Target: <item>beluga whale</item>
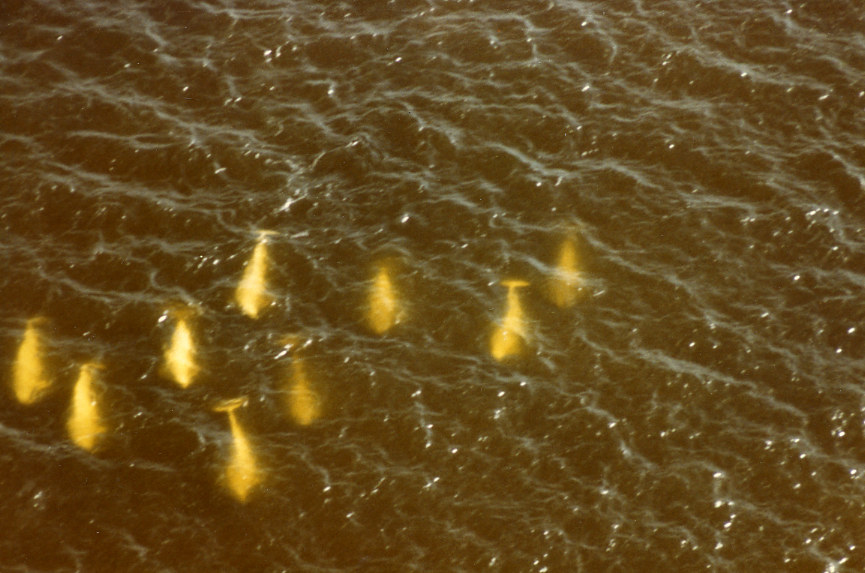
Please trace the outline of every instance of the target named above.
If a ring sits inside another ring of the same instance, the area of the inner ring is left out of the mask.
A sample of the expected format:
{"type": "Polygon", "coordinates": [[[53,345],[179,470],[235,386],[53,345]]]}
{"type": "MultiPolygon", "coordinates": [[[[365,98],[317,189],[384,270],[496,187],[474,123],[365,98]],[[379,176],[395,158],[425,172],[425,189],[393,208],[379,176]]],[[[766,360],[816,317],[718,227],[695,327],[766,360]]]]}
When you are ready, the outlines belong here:
{"type": "Polygon", "coordinates": [[[286,348],[291,352],[291,366],[285,395],[287,412],[296,423],[302,426],[310,425],[320,417],[322,408],[321,398],[309,379],[304,359],[300,355],[299,349],[301,338],[296,336],[290,336],[285,339],[286,348]]]}
{"type": "Polygon", "coordinates": [[[21,404],[33,404],[43,397],[52,385],[52,379],[47,372],[44,357],[44,340],[41,328],[47,321],[42,317],[34,317],[27,321],[23,337],[18,349],[13,366],[12,386],[15,396],[21,404]]]}
{"type": "Polygon", "coordinates": [[[546,290],[549,298],[555,305],[561,308],[568,308],[574,305],[582,291],[583,281],[580,273],[577,248],[577,237],[576,232],[570,231],[560,243],[556,263],[551,275],[547,279],[546,290]]]}
{"type": "Polygon", "coordinates": [[[101,413],[96,390],[100,373],[104,368],[100,363],[90,362],[81,366],[78,378],[74,386],[72,400],[67,421],[67,429],[70,439],[78,446],[87,451],[94,451],[103,435],[107,430],[101,413]]]}
{"type": "Polygon", "coordinates": [[[258,318],[262,310],[271,303],[273,297],[269,294],[267,278],[269,272],[270,260],[268,253],[268,238],[276,233],[272,231],[259,231],[259,237],[251,257],[245,266],[243,274],[235,293],[235,299],[242,312],[249,317],[254,319],[258,318]]]}
{"type": "Polygon", "coordinates": [[[175,325],[169,342],[164,351],[164,373],[183,388],[189,387],[193,382],[201,370],[198,360],[197,346],[190,323],[191,309],[180,309],[169,312],[175,317],[175,325]]]}
{"type": "Polygon", "coordinates": [[[528,282],[524,280],[511,279],[500,282],[508,289],[507,296],[507,305],[503,318],[495,326],[490,341],[490,352],[495,360],[502,361],[508,356],[520,354],[523,350],[528,338],[527,323],[517,289],[529,286],[528,282]]]}
{"type": "Polygon", "coordinates": [[[241,502],[245,502],[251,490],[262,481],[262,474],[250,442],[245,432],[238,422],[235,411],[239,407],[245,406],[249,401],[244,397],[223,401],[213,409],[218,412],[224,412],[228,414],[232,437],[231,453],[225,471],[226,484],[233,495],[241,502]]]}
{"type": "Polygon", "coordinates": [[[367,297],[366,316],[368,326],[376,334],[383,335],[402,320],[404,316],[403,304],[393,278],[394,270],[394,261],[385,259],[378,261],[375,265],[375,274],[370,284],[367,297]]]}

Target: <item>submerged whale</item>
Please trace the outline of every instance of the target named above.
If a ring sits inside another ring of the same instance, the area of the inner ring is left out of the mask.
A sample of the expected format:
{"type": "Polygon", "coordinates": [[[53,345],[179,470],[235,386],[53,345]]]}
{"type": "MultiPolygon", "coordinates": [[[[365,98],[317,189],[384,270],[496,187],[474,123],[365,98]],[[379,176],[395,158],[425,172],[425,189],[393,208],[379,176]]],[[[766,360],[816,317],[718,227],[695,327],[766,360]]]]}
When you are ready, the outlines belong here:
{"type": "Polygon", "coordinates": [[[45,318],[37,317],[27,321],[23,337],[13,365],[13,375],[12,380],[13,390],[18,401],[23,404],[31,404],[42,398],[52,384],[52,380],[46,371],[44,360],[44,342],[40,327],[46,323],[45,318]]]}
{"type": "Polygon", "coordinates": [[[67,424],[67,429],[71,440],[80,447],[88,451],[93,451],[97,446],[99,441],[107,429],[102,419],[95,386],[98,380],[99,373],[103,368],[101,364],[91,362],[81,366],[79,376],[75,384],[67,424]]]}
{"type": "MultiPolygon", "coordinates": [[[[297,350],[292,350],[292,360],[286,394],[286,407],[289,415],[295,422],[303,426],[310,425],[320,417],[322,408],[320,395],[315,390],[307,374],[307,370],[303,359],[297,350]]],[[[287,337],[286,346],[291,349],[299,344],[299,337],[287,337]]]]}
{"type": "Polygon", "coordinates": [[[272,297],[267,291],[267,277],[269,270],[270,261],[267,250],[268,237],[276,233],[270,231],[260,231],[258,241],[249,260],[246,265],[241,279],[235,293],[235,299],[243,313],[253,319],[257,318],[263,309],[272,302],[272,297]]]}
{"type": "Polygon", "coordinates": [[[232,447],[229,461],[225,471],[226,483],[232,494],[241,502],[245,502],[252,488],[262,482],[262,476],[250,442],[236,417],[235,410],[248,402],[247,398],[243,397],[222,402],[213,409],[218,412],[224,412],[228,413],[232,436],[232,447]]]}
{"type": "Polygon", "coordinates": [[[577,241],[576,233],[572,232],[562,240],[560,245],[556,265],[551,276],[547,280],[547,292],[550,299],[553,303],[561,308],[567,308],[573,306],[576,302],[582,289],[582,280],[578,266],[577,241]]]}
{"type": "Polygon", "coordinates": [[[403,316],[402,305],[399,299],[399,294],[394,284],[392,276],[392,265],[385,261],[379,261],[377,265],[377,270],[375,276],[370,285],[367,304],[367,323],[372,331],[380,335],[385,333],[402,320],[403,316]]]}
{"type": "Polygon", "coordinates": [[[188,318],[188,311],[178,311],[175,326],[170,341],[164,352],[164,363],[165,371],[169,377],[182,387],[186,388],[191,385],[200,371],[200,367],[197,358],[197,349],[188,318]]]}
{"type": "Polygon", "coordinates": [[[500,283],[508,288],[507,301],[507,306],[504,317],[495,327],[490,342],[490,350],[492,357],[499,361],[510,355],[515,355],[521,352],[527,340],[527,326],[517,289],[530,285],[526,280],[505,280],[500,283]]]}

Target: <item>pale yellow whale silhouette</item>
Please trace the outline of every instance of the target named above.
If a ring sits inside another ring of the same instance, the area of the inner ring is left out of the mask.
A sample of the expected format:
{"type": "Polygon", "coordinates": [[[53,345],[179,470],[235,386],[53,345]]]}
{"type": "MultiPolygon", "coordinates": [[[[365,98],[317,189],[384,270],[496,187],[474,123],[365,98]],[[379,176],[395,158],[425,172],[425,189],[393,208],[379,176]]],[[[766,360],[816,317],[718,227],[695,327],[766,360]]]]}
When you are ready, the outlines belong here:
{"type": "Polygon", "coordinates": [[[93,451],[106,430],[101,414],[95,387],[97,383],[99,372],[103,367],[96,363],[87,363],[81,366],[79,376],[74,387],[69,416],[67,420],[67,429],[71,440],[80,447],[88,451],[93,451]]]}
{"type": "Polygon", "coordinates": [[[507,307],[502,321],[495,326],[490,343],[490,353],[498,362],[508,356],[520,354],[528,338],[526,321],[517,289],[530,285],[526,280],[506,280],[501,283],[508,288],[507,307]]]}
{"type": "Polygon", "coordinates": [[[583,281],[578,268],[577,237],[572,231],[562,242],[559,249],[557,263],[552,275],[547,279],[547,292],[551,301],[561,308],[567,308],[573,306],[580,295],[583,281]]]}
{"type": "Polygon", "coordinates": [[[385,261],[379,261],[377,265],[377,271],[368,291],[367,314],[367,322],[372,331],[380,335],[385,333],[402,320],[404,314],[398,291],[394,284],[392,277],[392,265],[385,261]]]}
{"type": "Polygon", "coordinates": [[[236,290],[235,298],[242,312],[251,318],[257,318],[263,309],[272,302],[272,297],[267,291],[267,278],[270,262],[267,250],[268,236],[275,233],[271,231],[261,231],[252,255],[246,265],[241,279],[236,290]]]}
{"type": "Polygon", "coordinates": [[[177,316],[174,330],[169,343],[164,352],[164,360],[165,370],[170,378],[185,389],[190,386],[200,371],[200,367],[197,358],[197,351],[195,341],[186,313],[181,312],[177,316]]]}
{"type": "Polygon", "coordinates": [[[19,402],[23,404],[31,404],[39,400],[52,385],[52,380],[46,371],[44,360],[44,342],[40,328],[45,322],[45,318],[37,317],[27,321],[23,338],[18,350],[13,367],[13,390],[19,402]]]}
{"type": "Polygon", "coordinates": [[[226,401],[215,407],[215,411],[228,413],[232,436],[232,449],[229,461],[225,471],[225,477],[227,485],[233,495],[241,502],[245,502],[251,490],[263,480],[261,471],[248,438],[237,420],[235,412],[236,408],[247,405],[247,398],[243,397],[226,401]]]}
{"type": "MultiPolygon", "coordinates": [[[[288,385],[288,391],[286,395],[288,413],[296,423],[305,426],[310,425],[321,416],[321,398],[312,386],[307,374],[306,368],[303,359],[299,356],[297,351],[293,351],[291,369],[288,385]]],[[[285,343],[290,348],[298,343],[300,339],[290,336],[285,343]]]]}

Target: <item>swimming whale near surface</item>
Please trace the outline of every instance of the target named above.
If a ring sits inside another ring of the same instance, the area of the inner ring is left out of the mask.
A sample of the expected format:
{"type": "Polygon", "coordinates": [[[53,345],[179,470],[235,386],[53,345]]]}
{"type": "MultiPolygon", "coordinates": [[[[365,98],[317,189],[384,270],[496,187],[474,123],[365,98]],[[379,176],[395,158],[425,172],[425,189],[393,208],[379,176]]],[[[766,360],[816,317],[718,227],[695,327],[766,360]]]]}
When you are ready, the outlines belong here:
{"type": "Polygon", "coordinates": [[[560,308],[569,308],[575,304],[581,292],[583,282],[578,267],[577,237],[575,232],[570,232],[562,241],[559,248],[556,266],[552,274],[547,280],[547,292],[551,301],[560,308]]]}
{"type": "Polygon", "coordinates": [[[227,412],[229,419],[232,436],[232,447],[229,461],[225,471],[226,483],[232,494],[241,502],[245,502],[251,490],[262,481],[262,475],[248,437],[236,418],[235,409],[244,406],[248,403],[246,396],[222,402],[213,409],[218,412],[227,412]]]}
{"type": "Polygon", "coordinates": [[[197,350],[195,341],[189,321],[188,310],[174,311],[176,318],[175,326],[169,343],[166,347],[164,353],[164,362],[165,374],[185,389],[191,385],[200,371],[197,356],[197,350]]]}
{"type": "Polygon", "coordinates": [[[392,264],[386,261],[379,261],[376,266],[376,274],[370,285],[367,304],[367,322],[372,331],[380,335],[385,333],[402,320],[404,314],[398,292],[392,277],[393,272],[392,264]]]}
{"type": "Polygon", "coordinates": [[[67,429],[71,440],[80,447],[88,451],[93,451],[98,445],[99,441],[107,429],[103,421],[96,389],[99,373],[104,368],[101,364],[90,362],[81,366],[78,379],[75,384],[67,424],[67,429]]]}
{"type": "Polygon", "coordinates": [[[268,237],[277,233],[271,231],[260,231],[258,241],[249,260],[246,265],[241,279],[235,293],[235,299],[243,313],[256,320],[264,308],[271,303],[272,297],[267,290],[267,276],[269,272],[270,261],[267,248],[268,237]]]}
{"type": "Polygon", "coordinates": [[[527,326],[526,321],[517,289],[528,286],[529,282],[522,280],[504,280],[501,284],[508,288],[506,309],[503,319],[495,327],[490,342],[490,353],[498,362],[508,356],[520,354],[527,340],[527,326]]]}
{"type": "MultiPolygon", "coordinates": [[[[292,350],[292,361],[286,396],[288,413],[295,422],[303,426],[309,426],[321,416],[321,398],[311,384],[303,359],[296,350],[292,350]]],[[[288,348],[296,347],[300,338],[290,337],[286,340],[288,348]]]]}
{"type": "Polygon", "coordinates": [[[47,373],[44,361],[44,342],[41,328],[47,321],[41,317],[35,317],[27,321],[22,341],[19,347],[13,366],[13,390],[18,401],[23,404],[33,404],[43,397],[52,384],[52,380],[47,373]]]}

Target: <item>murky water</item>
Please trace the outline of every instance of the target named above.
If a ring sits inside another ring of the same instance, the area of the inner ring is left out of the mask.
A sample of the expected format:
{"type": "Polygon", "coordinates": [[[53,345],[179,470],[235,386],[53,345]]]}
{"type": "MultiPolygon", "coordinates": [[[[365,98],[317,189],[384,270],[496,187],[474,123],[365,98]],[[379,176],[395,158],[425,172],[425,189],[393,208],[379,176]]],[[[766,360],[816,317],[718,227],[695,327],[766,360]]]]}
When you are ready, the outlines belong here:
{"type": "Polygon", "coordinates": [[[852,2],[492,2],[34,1],[0,7],[0,183],[2,361],[7,389],[0,413],[0,513],[8,522],[0,547],[0,569],[14,571],[731,571],[854,572],[865,568],[865,333],[862,293],[865,286],[865,20],[852,2]]]}

